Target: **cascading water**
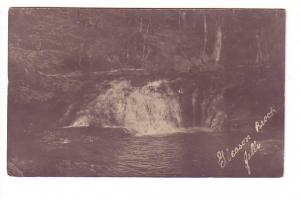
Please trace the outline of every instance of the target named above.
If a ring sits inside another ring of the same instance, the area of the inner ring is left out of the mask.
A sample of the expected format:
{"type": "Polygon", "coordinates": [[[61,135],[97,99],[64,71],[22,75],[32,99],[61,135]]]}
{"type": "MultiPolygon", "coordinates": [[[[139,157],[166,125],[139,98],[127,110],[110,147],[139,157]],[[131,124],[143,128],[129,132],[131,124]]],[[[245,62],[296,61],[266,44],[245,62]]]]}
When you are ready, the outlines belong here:
{"type": "Polygon", "coordinates": [[[197,108],[196,102],[197,104],[197,99],[199,90],[197,87],[192,94],[192,110],[193,114],[192,118],[193,122],[192,120],[192,124],[195,128],[196,124],[196,120],[197,108]]]}
{"type": "Polygon", "coordinates": [[[185,132],[193,131],[200,127],[206,130],[210,130],[222,131],[226,122],[227,116],[223,108],[224,101],[222,92],[214,90],[209,87],[201,87],[194,84],[188,84],[184,85],[181,83],[188,83],[183,80],[177,81],[158,80],[141,84],[135,85],[129,80],[115,80],[101,83],[95,87],[97,91],[92,90],[93,98],[86,98],[86,103],[76,108],[77,111],[68,127],[84,127],[91,126],[96,127],[121,128],[140,135],[151,135],[164,133],[185,132]]]}
{"type": "Polygon", "coordinates": [[[182,120],[181,107],[179,101],[179,94],[171,89],[168,85],[167,81],[161,80],[147,83],[147,84],[141,87],[136,87],[132,85],[130,81],[124,81],[111,81],[109,88],[102,92],[83,109],[82,109],[77,113],[77,117],[71,125],[72,127],[87,126],[116,127],[123,127],[129,130],[143,134],[169,133],[178,130],[182,125],[182,120]]]}

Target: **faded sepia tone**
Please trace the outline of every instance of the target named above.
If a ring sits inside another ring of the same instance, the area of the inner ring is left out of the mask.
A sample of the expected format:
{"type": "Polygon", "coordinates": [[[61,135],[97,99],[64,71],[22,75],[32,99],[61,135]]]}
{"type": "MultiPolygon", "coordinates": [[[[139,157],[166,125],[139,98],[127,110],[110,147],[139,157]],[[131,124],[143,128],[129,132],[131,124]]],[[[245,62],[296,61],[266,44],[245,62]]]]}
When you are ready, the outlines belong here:
{"type": "Polygon", "coordinates": [[[284,112],[285,10],[273,9],[117,9],[49,8],[11,8],[9,12],[8,107],[8,174],[14,176],[81,176],[204,177],[280,177],[283,173],[284,112]]]}

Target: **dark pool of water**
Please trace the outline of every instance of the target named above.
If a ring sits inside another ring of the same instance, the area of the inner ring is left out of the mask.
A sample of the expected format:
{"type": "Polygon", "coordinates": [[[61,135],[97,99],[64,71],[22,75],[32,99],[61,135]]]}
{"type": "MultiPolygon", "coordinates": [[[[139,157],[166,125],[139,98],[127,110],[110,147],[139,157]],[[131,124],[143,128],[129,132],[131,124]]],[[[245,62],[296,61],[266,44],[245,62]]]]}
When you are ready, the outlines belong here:
{"type": "MultiPolygon", "coordinates": [[[[232,134],[201,132],[188,133],[184,132],[180,133],[154,136],[136,136],[124,133],[122,129],[103,129],[81,128],[73,128],[71,129],[59,129],[46,132],[43,136],[36,137],[18,142],[14,140],[14,145],[9,145],[17,148],[11,148],[9,156],[14,162],[23,172],[25,176],[82,176],[137,177],[208,177],[249,176],[245,167],[243,156],[244,150],[237,154],[235,158],[222,169],[218,163],[217,151],[221,150],[230,149],[241,142],[241,140],[248,134],[232,134]]],[[[261,141],[265,147],[261,151],[254,155],[250,162],[251,166],[252,176],[280,176],[282,172],[282,140],[278,139],[274,139],[258,138],[257,141],[261,141]]]]}

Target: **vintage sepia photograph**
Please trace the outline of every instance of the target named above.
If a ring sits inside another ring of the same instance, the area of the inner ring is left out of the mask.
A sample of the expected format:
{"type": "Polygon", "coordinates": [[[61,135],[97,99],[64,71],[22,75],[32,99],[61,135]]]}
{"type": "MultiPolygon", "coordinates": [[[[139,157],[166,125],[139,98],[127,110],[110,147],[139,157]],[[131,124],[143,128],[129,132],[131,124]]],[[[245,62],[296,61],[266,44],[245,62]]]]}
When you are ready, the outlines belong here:
{"type": "Polygon", "coordinates": [[[41,177],[282,177],[284,169],[284,127],[285,49],[285,9],[176,9],[84,8],[59,7],[55,8],[28,8],[15,7],[9,9],[8,24],[8,55],[7,172],[10,176],[41,177]]]}

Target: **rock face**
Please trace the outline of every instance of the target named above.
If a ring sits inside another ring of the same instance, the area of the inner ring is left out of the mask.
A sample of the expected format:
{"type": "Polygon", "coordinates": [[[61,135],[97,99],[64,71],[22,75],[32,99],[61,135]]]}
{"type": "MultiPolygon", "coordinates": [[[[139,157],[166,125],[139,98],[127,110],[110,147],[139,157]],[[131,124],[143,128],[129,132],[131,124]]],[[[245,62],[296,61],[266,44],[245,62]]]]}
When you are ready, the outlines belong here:
{"type": "MultiPolygon", "coordinates": [[[[177,86],[174,82],[166,80],[161,80],[151,81],[136,85],[127,80],[113,80],[104,85],[98,86],[93,98],[88,101],[84,104],[76,108],[77,110],[74,119],[70,122],[68,126],[73,127],[91,126],[108,127],[122,127],[134,132],[142,134],[154,134],[176,132],[181,129],[193,127],[206,127],[216,131],[223,131],[227,119],[227,115],[224,110],[224,101],[223,94],[219,91],[211,89],[206,89],[195,85],[191,88],[177,86]]],[[[66,111],[70,114],[70,108],[66,111]]]]}
{"type": "Polygon", "coordinates": [[[224,98],[222,92],[210,91],[209,90],[210,93],[203,96],[202,95],[202,99],[199,99],[200,103],[200,107],[194,109],[197,109],[201,111],[201,120],[199,125],[203,127],[207,127],[210,128],[215,131],[223,131],[225,128],[226,123],[227,119],[227,115],[224,109],[224,98]]]}
{"type": "Polygon", "coordinates": [[[218,111],[211,122],[210,127],[215,130],[218,131],[222,131],[224,130],[226,126],[224,125],[226,125],[227,115],[224,111],[218,111]]]}

